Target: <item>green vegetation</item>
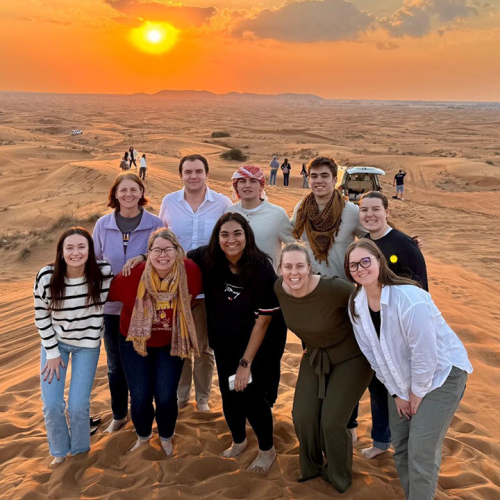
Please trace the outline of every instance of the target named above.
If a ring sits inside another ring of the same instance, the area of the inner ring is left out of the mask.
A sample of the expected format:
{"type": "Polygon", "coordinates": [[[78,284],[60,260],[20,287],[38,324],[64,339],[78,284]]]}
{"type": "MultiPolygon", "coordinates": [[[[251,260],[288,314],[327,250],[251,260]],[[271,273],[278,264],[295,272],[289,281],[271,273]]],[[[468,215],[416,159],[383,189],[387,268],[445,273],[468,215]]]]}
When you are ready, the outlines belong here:
{"type": "Polygon", "coordinates": [[[211,134],[212,139],[213,138],[218,138],[229,137],[231,136],[230,133],[222,131],[216,131],[211,134]]]}
{"type": "Polygon", "coordinates": [[[246,161],[248,157],[241,150],[237,148],[233,148],[227,151],[226,151],[221,154],[221,158],[228,160],[239,161],[244,162],[242,161],[246,161]]]}

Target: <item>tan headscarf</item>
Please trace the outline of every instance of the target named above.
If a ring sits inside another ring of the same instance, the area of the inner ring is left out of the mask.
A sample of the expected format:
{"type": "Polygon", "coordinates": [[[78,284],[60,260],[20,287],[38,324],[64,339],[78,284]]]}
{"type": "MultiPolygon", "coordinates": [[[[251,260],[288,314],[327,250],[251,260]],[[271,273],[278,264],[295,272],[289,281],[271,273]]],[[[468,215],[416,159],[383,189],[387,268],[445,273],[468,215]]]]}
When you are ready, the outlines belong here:
{"type": "Polygon", "coordinates": [[[161,309],[168,307],[173,309],[171,355],[187,358],[193,354],[199,357],[199,352],[195,327],[191,309],[191,297],[188,290],[187,275],[182,255],[178,253],[173,267],[167,278],[161,281],[149,258],[148,258],[138,289],[127,337],[126,341],[133,341],[136,352],[142,356],[147,356],[146,342],[151,338],[151,331],[156,308],[161,309]]]}
{"type": "Polygon", "coordinates": [[[313,193],[311,193],[304,198],[297,212],[296,223],[292,233],[296,239],[300,239],[305,229],[309,244],[317,261],[321,262],[325,260],[328,266],[328,253],[338,233],[342,220],[341,216],[345,205],[345,200],[337,189],[335,189],[333,195],[321,213],[313,193]]]}

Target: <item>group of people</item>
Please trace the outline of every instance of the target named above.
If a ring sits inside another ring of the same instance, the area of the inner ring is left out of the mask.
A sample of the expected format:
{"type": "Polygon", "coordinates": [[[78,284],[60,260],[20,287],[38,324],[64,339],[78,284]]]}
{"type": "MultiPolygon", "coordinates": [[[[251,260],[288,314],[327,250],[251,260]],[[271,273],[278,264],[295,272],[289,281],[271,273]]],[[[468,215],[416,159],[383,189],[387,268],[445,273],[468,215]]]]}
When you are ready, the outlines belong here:
{"type": "Polygon", "coordinates": [[[283,186],[288,188],[289,184],[290,175],[291,169],[291,165],[286,157],[280,167],[279,161],[275,155],[270,163],[270,169],[269,186],[276,186],[278,169],[281,169],[283,174],[283,186]]]}
{"type": "MultiPolygon", "coordinates": [[[[138,167],[137,165],[137,161],[139,158],[139,154],[135,148],[131,146],[128,151],[125,152],[121,159],[120,163],[120,167],[122,171],[126,171],[131,169],[134,164],[136,171],[138,167]]],[[[147,166],[146,154],[143,154],[140,159],[139,177],[143,180],[146,178],[147,166]]]]}
{"type": "Polygon", "coordinates": [[[275,461],[272,408],[278,396],[281,360],[289,327],[302,341],[304,350],[296,386],[292,414],[299,445],[300,482],[320,476],[344,493],[352,482],[352,460],[358,401],[368,386],[370,390],[373,446],[361,451],[368,460],[394,446],[394,461],[407,499],[432,500],[437,484],[442,442],[465,389],[467,374],[473,372],[464,346],[444,320],[429,295],[425,262],[417,243],[388,222],[388,200],[379,192],[365,193],[358,206],[346,201],[335,187],[338,166],[331,157],[316,157],[306,165],[312,191],[296,205],[292,218],[264,197],[265,175],[260,168],[246,164],[231,176],[237,203],[207,187],[209,168],[206,158],[198,154],[182,157],[178,170],[184,188],[163,198],[159,218],[146,211],[145,185],[135,173],[120,173],[110,190],[108,206],[114,210],[97,221],[93,236],[81,228],[72,228],[61,234],[54,263],[40,270],[35,281],[35,322],[42,338],[41,383],[44,416],[54,467],[70,455],[90,450],[90,392],[96,368],[102,329],[107,356],[112,420],[105,432],[117,432],[127,421],[130,394],[130,414],[138,437],[130,452],[150,441],[155,418],[161,445],[167,455],[172,454],[178,409],[190,403],[192,382],[198,411],[209,412],[212,375],[216,363],[224,415],[233,440],[221,456],[233,459],[247,449],[246,420],[257,435],[259,450],[249,470],[265,473],[275,461]],[[71,353],[72,367],[68,409],[69,428],[65,418],[64,381],[71,353]]]}

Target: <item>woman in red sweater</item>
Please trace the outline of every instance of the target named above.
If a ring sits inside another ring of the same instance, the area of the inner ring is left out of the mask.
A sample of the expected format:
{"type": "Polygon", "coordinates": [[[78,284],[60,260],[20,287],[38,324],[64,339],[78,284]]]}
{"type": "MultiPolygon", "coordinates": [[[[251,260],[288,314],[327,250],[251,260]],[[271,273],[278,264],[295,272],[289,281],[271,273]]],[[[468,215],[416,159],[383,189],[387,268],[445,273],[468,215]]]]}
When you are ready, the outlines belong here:
{"type": "Polygon", "coordinates": [[[199,355],[195,329],[191,311],[192,300],[201,292],[201,272],[194,262],[186,258],[183,250],[174,234],[169,229],[157,229],[149,238],[147,261],[134,267],[129,277],[124,277],[120,271],[112,283],[109,295],[109,300],[123,303],[120,319],[120,353],[131,396],[131,414],[138,438],[131,452],[151,439],[153,421],[155,414],[162,447],[168,456],[173,453],[172,440],[178,413],[177,400],[177,389],[185,358],[193,355],[199,355]],[[154,398],[156,408],[152,407],[154,398]]]}

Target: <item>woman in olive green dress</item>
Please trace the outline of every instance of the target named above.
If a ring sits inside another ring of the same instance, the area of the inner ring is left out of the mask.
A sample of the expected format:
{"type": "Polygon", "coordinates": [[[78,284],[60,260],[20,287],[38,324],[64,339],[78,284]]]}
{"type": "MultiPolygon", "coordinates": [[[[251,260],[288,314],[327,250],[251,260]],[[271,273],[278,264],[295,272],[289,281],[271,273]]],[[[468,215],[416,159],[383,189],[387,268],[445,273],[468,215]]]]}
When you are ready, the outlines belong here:
{"type": "Polygon", "coordinates": [[[280,265],[281,277],[275,282],[275,288],[287,326],[307,345],[301,362],[292,411],[295,430],[300,444],[299,455],[301,474],[299,481],[304,481],[321,475],[340,492],[345,492],[352,482],[352,438],[346,426],[352,411],[367,387],[373,374],[368,362],[361,352],[355,339],[348,315],[348,301],[354,287],[338,277],[324,278],[318,275],[312,275],[308,252],[304,244],[299,242],[286,245],[283,250],[280,265]]]}

